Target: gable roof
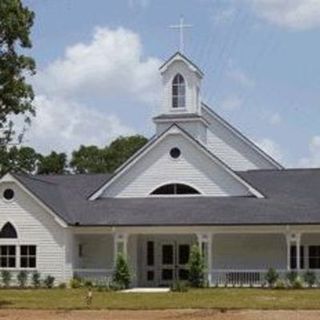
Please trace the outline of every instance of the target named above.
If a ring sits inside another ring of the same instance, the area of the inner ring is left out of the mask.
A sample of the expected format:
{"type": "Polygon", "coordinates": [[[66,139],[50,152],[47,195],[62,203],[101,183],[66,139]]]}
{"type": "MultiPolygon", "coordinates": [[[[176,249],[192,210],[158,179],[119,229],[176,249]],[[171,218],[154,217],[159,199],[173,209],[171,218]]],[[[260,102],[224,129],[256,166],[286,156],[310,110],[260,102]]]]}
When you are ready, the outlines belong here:
{"type": "Polygon", "coordinates": [[[246,187],[250,193],[257,197],[263,198],[263,195],[259,192],[251,185],[238,175],[226,164],[222,161],[209,150],[201,143],[197,140],[185,130],[175,123],[174,123],[158,136],[155,137],[151,140],[141,149],[119,168],[115,173],[103,186],[98,189],[90,196],[90,200],[94,200],[98,198],[110,184],[125,172],[130,169],[130,166],[134,164],[142,158],[147,152],[168,135],[174,131],[174,133],[178,133],[182,135],[186,138],[193,144],[202,152],[206,154],[211,160],[236,180],[246,187]]]}
{"type": "Polygon", "coordinates": [[[179,61],[179,60],[184,62],[188,65],[191,70],[195,72],[202,78],[204,74],[203,73],[197,65],[193,63],[190,59],[185,56],[185,55],[178,51],[178,52],[175,53],[159,67],[159,71],[162,73],[163,72],[167,69],[169,65],[175,61],[179,61]]]}
{"type": "Polygon", "coordinates": [[[260,148],[252,141],[243,134],[237,129],[219,115],[210,107],[206,104],[202,102],[201,105],[207,112],[223,126],[226,128],[246,144],[251,148],[253,149],[276,168],[280,169],[284,169],[284,168],[279,162],[274,159],[260,148]]]}
{"type": "Polygon", "coordinates": [[[266,197],[262,199],[251,197],[196,197],[162,198],[115,198],[99,199],[95,201],[88,201],[85,196],[90,189],[101,183],[103,179],[108,179],[109,175],[93,175],[47,176],[30,176],[23,174],[13,174],[25,187],[32,192],[42,201],[47,204],[65,221],[70,225],[95,226],[181,226],[208,225],[215,226],[242,225],[257,225],[320,224],[320,169],[292,169],[287,170],[257,170],[237,173],[264,193],[266,197]],[[84,187],[85,182],[89,187],[84,187]]]}

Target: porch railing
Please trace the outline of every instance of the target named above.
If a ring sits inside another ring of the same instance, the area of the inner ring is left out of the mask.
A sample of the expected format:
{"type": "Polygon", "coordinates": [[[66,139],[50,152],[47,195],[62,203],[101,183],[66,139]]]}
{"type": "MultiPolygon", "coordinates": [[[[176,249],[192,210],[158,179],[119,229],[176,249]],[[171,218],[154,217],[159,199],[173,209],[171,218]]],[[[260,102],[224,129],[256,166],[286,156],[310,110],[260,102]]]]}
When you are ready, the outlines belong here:
{"type": "MultiPolygon", "coordinates": [[[[211,270],[211,286],[262,286],[266,284],[266,275],[269,270],[260,270],[256,269],[248,270],[225,269],[221,270],[211,270]]],[[[289,271],[282,269],[278,269],[277,272],[280,278],[285,279],[286,275],[289,271]]]]}

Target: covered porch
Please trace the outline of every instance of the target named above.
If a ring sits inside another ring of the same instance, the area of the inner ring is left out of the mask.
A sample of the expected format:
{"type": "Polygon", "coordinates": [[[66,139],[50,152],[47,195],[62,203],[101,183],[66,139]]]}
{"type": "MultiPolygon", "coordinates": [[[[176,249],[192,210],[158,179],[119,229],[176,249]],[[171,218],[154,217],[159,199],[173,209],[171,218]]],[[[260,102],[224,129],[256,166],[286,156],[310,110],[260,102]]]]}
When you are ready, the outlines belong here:
{"type": "Polygon", "coordinates": [[[188,264],[191,245],[199,245],[205,261],[206,276],[209,286],[260,286],[265,284],[265,276],[269,268],[274,268],[283,279],[289,271],[294,271],[303,273],[310,269],[320,276],[320,233],[316,226],[297,229],[298,228],[287,226],[272,226],[268,227],[258,227],[182,228],[125,228],[107,231],[100,229],[99,233],[89,230],[74,233],[74,251],[73,274],[80,277],[97,281],[105,281],[111,279],[117,255],[121,252],[127,257],[132,276],[132,287],[149,287],[170,286],[175,280],[186,280],[188,276],[188,264]]]}

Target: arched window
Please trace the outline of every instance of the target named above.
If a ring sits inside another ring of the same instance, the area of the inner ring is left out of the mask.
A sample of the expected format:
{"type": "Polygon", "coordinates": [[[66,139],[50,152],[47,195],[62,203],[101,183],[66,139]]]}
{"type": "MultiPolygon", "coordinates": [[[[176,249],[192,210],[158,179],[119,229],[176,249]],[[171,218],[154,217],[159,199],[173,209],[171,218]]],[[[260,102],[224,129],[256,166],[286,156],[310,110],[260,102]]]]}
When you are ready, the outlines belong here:
{"type": "Polygon", "coordinates": [[[195,194],[199,194],[201,193],[192,187],[184,184],[180,184],[176,183],[177,184],[167,184],[159,187],[152,192],[151,195],[168,195],[195,194]]]}
{"type": "Polygon", "coordinates": [[[17,238],[17,234],[16,230],[11,223],[7,222],[2,228],[0,232],[0,238],[9,238],[13,239],[17,238]]]}
{"type": "Polygon", "coordinates": [[[186,88],[185,87],[185,81],[182,75],[181,74],[177,74],[174,78],[172,84],[172,108],[185,108],[185,104],[186,100],[185,95],[186,88]]]}

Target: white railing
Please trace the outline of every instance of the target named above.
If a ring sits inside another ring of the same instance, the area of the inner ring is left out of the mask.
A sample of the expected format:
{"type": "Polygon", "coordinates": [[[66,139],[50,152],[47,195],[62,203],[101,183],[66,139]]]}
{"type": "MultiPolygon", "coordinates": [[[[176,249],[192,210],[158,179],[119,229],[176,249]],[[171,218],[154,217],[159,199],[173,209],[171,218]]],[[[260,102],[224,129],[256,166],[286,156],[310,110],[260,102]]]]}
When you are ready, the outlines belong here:
{"type": "MultiPolygon", "coordinates": [[[[262,286],[266,284],[266,275],[269,270],[257,270],[259,269],[249,270],[224,269],[222,270],[212,270],[210,276],[211,274],[211,286],[262,286]]],[[[277,269],[277,274],[278,272],[280,278],[285,279],[286,275],[288,272],[287,270],[277,269]]]]}
{"type": "Polygon", "coordinates": [[[73,270],[73,275],[82,279],[89,280],[96,282],[103,282],[107,281],[107,282],[111,280],[113,271],[112,269],[91,269],[79,268],[73,270]]]}

